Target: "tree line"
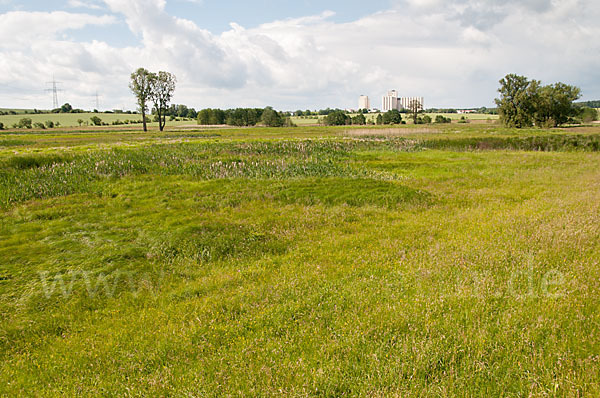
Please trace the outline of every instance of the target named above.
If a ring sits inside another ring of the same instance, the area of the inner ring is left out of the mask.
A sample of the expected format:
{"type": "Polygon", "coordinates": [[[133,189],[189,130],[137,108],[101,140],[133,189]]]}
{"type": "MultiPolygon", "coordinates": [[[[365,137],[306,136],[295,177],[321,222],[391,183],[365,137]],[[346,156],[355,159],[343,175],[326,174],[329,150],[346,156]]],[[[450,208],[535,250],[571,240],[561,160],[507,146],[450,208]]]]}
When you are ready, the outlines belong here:
{"type": "Polygon", "coordinates": [[[253,126],[261,123],[268,127],[292,127],[294,126],[289,115],[283,112],[279,112],[270,107],[263,108],[238,108],[225,110],[208,108],[198,111],[197,118],[198,124],[203,125],[227,125],[240,127],[253,126]]]}

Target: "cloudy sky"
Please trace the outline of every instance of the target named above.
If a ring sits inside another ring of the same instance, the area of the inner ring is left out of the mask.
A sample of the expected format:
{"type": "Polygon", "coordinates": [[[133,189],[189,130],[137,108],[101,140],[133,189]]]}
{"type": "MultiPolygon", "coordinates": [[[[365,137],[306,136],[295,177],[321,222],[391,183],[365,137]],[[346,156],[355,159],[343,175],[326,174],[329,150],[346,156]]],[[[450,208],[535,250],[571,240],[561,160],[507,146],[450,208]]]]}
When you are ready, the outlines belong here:
{"type": "Polygon", "coordinates": [[[401,96],[425,96],[426,107],[456,107],[493,106],[499,79],[507,73],[517,73],[549,83],[559,81],[580,86],[585,100],[600,99],[600,1],[591,0],[327,0],[0,0],[0,107],[47,108],[52,107],[52,94],[44,91],[53,77],[60,82],[59,100],[87,110],[95,107],[95,92],[99,93],[101,109],[135,109],[134,100],[127,87],[130,73],[140,65],[154,71],[167,70],[177,75],[178,85],[174,101],[197,108],[271,105],[283,110],[356,107],[359,94],[370,95],[373,106],[381,107],[381,96],[389,89],[397,89],[401,96]]]}

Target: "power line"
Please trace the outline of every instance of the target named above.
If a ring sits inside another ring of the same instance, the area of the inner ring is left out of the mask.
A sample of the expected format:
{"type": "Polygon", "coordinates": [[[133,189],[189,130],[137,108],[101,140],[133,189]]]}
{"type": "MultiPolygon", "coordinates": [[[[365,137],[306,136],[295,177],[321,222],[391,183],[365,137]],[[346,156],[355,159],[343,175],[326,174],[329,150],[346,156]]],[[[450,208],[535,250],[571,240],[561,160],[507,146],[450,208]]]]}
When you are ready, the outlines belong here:
{"type": "Polygon", "coordinates": [[[57,85],[62,84],[61,82],[57,82],[53,75],[53,79],[52,82],[48,82],[45,84],[51,84],[53,88],[47,89],[44,91],[51,92],[52,92],[53,96],[53,109],[59,108],[58,93],[59,92],[65,91],[57,88],[57,85]]]}

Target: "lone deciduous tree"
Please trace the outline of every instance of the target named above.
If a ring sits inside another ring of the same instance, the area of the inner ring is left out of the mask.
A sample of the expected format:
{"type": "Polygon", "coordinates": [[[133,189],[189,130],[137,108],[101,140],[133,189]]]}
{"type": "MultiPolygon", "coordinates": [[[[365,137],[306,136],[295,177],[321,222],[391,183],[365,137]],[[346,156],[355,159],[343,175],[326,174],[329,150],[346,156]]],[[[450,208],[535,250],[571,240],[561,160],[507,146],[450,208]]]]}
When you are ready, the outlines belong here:
{"type": "Polygon", "coordinates": [[[423,104],[418,100],[411,100],[408,105],[408,111],[412,116],[414,125],[418,123],[418,115],[422,110],[423,112],[423,104]]]}
{"type": "Polygon", "coordinates": [[[498,107],[501,122],[508,127],[514,127],[519,128],[532,126],[533,122],[533,117],[535,113],[536,96],[541,83],[535,80],[529,81],[527,77],[514,74],[509,74],[500,80],[501,88],[498,90],[502,98],[494,100],[498,107]]]}
{"type": "Polygon", "coordinates": [[[166,114],[168,109],[168,105],[174,93],[176,84],[176,77],[168,72],[160,71],[150,79],[150,98],[154,104],[154,108],[157,113],[159,124],[159,130],[163,132],[166,122],[166,114]]]}
{"type": "Polygon", "coordinates": [[[143,125],[143,130],[147,132],[146,113],[148,111],[147,102],[151,99],[152,89],[152,82],[155,78],[155,75],[144,68],[140,68],[131,74],[131,79],[129,87],[136,97],[139,108],[142,115],[143,125]]]}

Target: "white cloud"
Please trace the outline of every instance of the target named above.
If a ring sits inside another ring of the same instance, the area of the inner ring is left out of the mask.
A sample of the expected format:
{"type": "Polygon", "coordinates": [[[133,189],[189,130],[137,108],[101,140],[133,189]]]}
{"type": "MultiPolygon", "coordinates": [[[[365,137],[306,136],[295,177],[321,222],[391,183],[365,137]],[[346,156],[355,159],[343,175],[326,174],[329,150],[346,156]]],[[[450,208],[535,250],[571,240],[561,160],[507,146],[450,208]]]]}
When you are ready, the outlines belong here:
{"type": "Polygon", "coordinates": [[[69,7],[74,8],[86,8],[94,10],[100,10],[103,8],[98,4],[96,3],[91,1],[77,0],[69,0],[67,4],[68,4],[69,7]]]}
{"type": "Polygon", "coordinates": [[[0,15],[0,36],[15,38],[13,43],[1,44],[0,82],[20,82],[26,88],[29,80],[44,82],[53,73],[64,82],[74,106],[89,107],[91,93],[101,89],[108,107],[133,106],[133,99],[127,89],[128,74],[138,66],[175,72],[180,83],[174,101],[198,107],[211,106],[229,107],[273,105],[280,108],[353,107],[359,94],[368,93],[376,105],[387,88],[398,88],[401,94],[426,96],[427,105],[448,106],[492,105],[498,83],[503,74],[515,72],[550,82],[560,80],[581,86],[587,96],[600,99],[600,80],[598,58],[600,29],[596,23],[600,15],[599,7],[594,0],[466,1],[402,0],[389,10],[371,15],[349,23],[334,23],[331,11],[320,15],[270,22],[249,30],[233,22],[229,31],[216,35],[201,28],[191,21],[167,15],[165,0],[103,0],[111,12],[122,17],[141,42],[138,47],[119,49],[97,41],[80,43],[57,38],[66,29],[77,29],[90,24],[105,25],[115,22],[115,17],[62,13],[12,13],[0,15]]]}
{"type": "Polygon", "coordinates": [[[35,12],[16,11],[0,14],[0,35],[3,39],[0,43],[0,48],[20,46],[31,43],[35,40],[50,40],[55,39],[56,33],[71,29],[80,29],[88,25],[107,25],[112,24],[117,20],[112,16],[96,16],[85,14],[77,14],[58,11],[49,13],[43,12],[35,12]]]}

